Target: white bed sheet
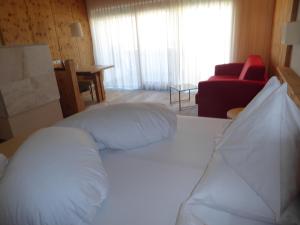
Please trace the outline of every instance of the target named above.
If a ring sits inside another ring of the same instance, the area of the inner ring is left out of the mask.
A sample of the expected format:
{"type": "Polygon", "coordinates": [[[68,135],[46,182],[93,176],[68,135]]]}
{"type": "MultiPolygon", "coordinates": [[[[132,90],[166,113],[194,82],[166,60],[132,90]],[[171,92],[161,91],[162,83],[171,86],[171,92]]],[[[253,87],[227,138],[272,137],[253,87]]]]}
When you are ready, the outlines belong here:
{"type": "MultiPolygon", "coordinates": [[[[167,140],[145,147],[133,150],[123,151],[106,151],[101,153],[102,160],[108,174],[110,185],[110,190],[107,198],[98,212],[93,224],[96,225],[175,225],[178,212],[180,206],[189,196],[202,175],[210,159],[214,146],[214,137],[221,132],[224,127],[228,124],[228,120],[208,118],[202,118],[178,116],[178,129],[175,137],[171,140],[167,140]]],[[[232,222],[237,219],[229,214],[228,215],[220,214],[220,219],[225,217],[228,221],[232,222]]],[[[213,219],[210,213],[205,220],[213,219]]]]}
{"type": "Polygon", "coordinates": [[[176,221],[176,217],[181,203],[186,200],[201,176],[207,165],[214,147],[214,137],[224,126],[229,120],[219,119],[188,117],[179,116],[177,133],[172,140],[167,140],[145,147],[133,150],[123,151],[106,151],[101,153],[102,160],[109,177],[110,187],[108,197],[100,208],[94,221],[94,225],[174,225],[176,221]]]}

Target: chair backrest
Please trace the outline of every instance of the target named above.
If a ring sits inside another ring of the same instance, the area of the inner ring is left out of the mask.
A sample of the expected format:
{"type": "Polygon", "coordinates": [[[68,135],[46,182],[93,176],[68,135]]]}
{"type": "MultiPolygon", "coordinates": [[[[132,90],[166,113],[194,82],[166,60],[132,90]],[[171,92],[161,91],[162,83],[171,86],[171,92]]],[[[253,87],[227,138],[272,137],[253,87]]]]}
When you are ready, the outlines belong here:
{"type": "Polygon", "coordinates": [[[265,80],[266,78],[266,72],[264,64],[260,56],[256,55],[250,55],[245,63],[241,73],[239,77],[240,80],[265,80]]]}
{"type": "Polygon", "coordinates": [[[85,107],[84,102],[80,94],[76,72],[74,60],[66,60],[63,67],[61,68],[56,68],[55,71],[56,78],[59,89],[60,95],[60,101],[64,117],[66,117],[78,112],[82,111],[85,107]]]}

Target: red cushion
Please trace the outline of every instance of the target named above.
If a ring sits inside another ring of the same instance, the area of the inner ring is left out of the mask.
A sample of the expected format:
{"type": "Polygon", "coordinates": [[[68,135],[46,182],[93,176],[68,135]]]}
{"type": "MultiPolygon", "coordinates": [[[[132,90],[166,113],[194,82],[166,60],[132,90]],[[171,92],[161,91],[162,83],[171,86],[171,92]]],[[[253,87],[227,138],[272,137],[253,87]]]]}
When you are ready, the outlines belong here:
{"type": "Polygon", "coordinates": [[[213,76],[208,79],[210,81],[215,80],[213,81],[218,80],[236,80],[239,78],[237,76],[223,75],[221,76],[213,76]]]}
{"type": "Polygon", "coordinates": [[[256,55],[252,55],[250,56],[249,56],[245,64],[239,77],[240,80],[245,80],[246,78],[247,71],[248,71],[250,67],[255,66],[264,66],[264,65],[260,56],[256,55]]]}

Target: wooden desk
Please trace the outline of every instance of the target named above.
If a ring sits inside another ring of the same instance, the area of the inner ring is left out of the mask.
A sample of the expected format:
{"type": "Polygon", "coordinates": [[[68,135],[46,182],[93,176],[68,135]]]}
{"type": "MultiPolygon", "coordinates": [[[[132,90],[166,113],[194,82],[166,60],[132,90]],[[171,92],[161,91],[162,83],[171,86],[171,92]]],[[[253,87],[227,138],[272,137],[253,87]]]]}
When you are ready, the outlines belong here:
{"type": "Polygon", "coordinates": [[[84,81],[88,80],[93,82],[96,94],[97,100],[97,102],[100,102],[105,100],[105,91],[103,82],[104,76],[104,70],[115,67],[112,65],[108,65],[110,66],[79,66],[79,67],[76,71],[78,78],[78,80],[80,80],[84,81]]]}

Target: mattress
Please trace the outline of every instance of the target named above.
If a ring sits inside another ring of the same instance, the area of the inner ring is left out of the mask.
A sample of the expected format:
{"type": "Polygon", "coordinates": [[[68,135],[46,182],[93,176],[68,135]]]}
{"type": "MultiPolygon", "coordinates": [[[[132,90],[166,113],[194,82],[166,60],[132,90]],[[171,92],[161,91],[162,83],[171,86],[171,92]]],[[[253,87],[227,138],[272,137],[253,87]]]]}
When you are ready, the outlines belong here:
{"type": "Polygon", "coordinates": [[[188,198],[193,188],[197,183],[206,168],[214,148],[214,139],[216,135],[221,132],[229,120],[178,116],[178,125],[177,132],[174,138],[150,145],[139,149],[124,151],[109,150],[101,152],[101,156],[109,178],[110,184],[110,191],[108,197],[99,210],[93,224],[98,225],[175,225],[180,204],[188,198]]]}

